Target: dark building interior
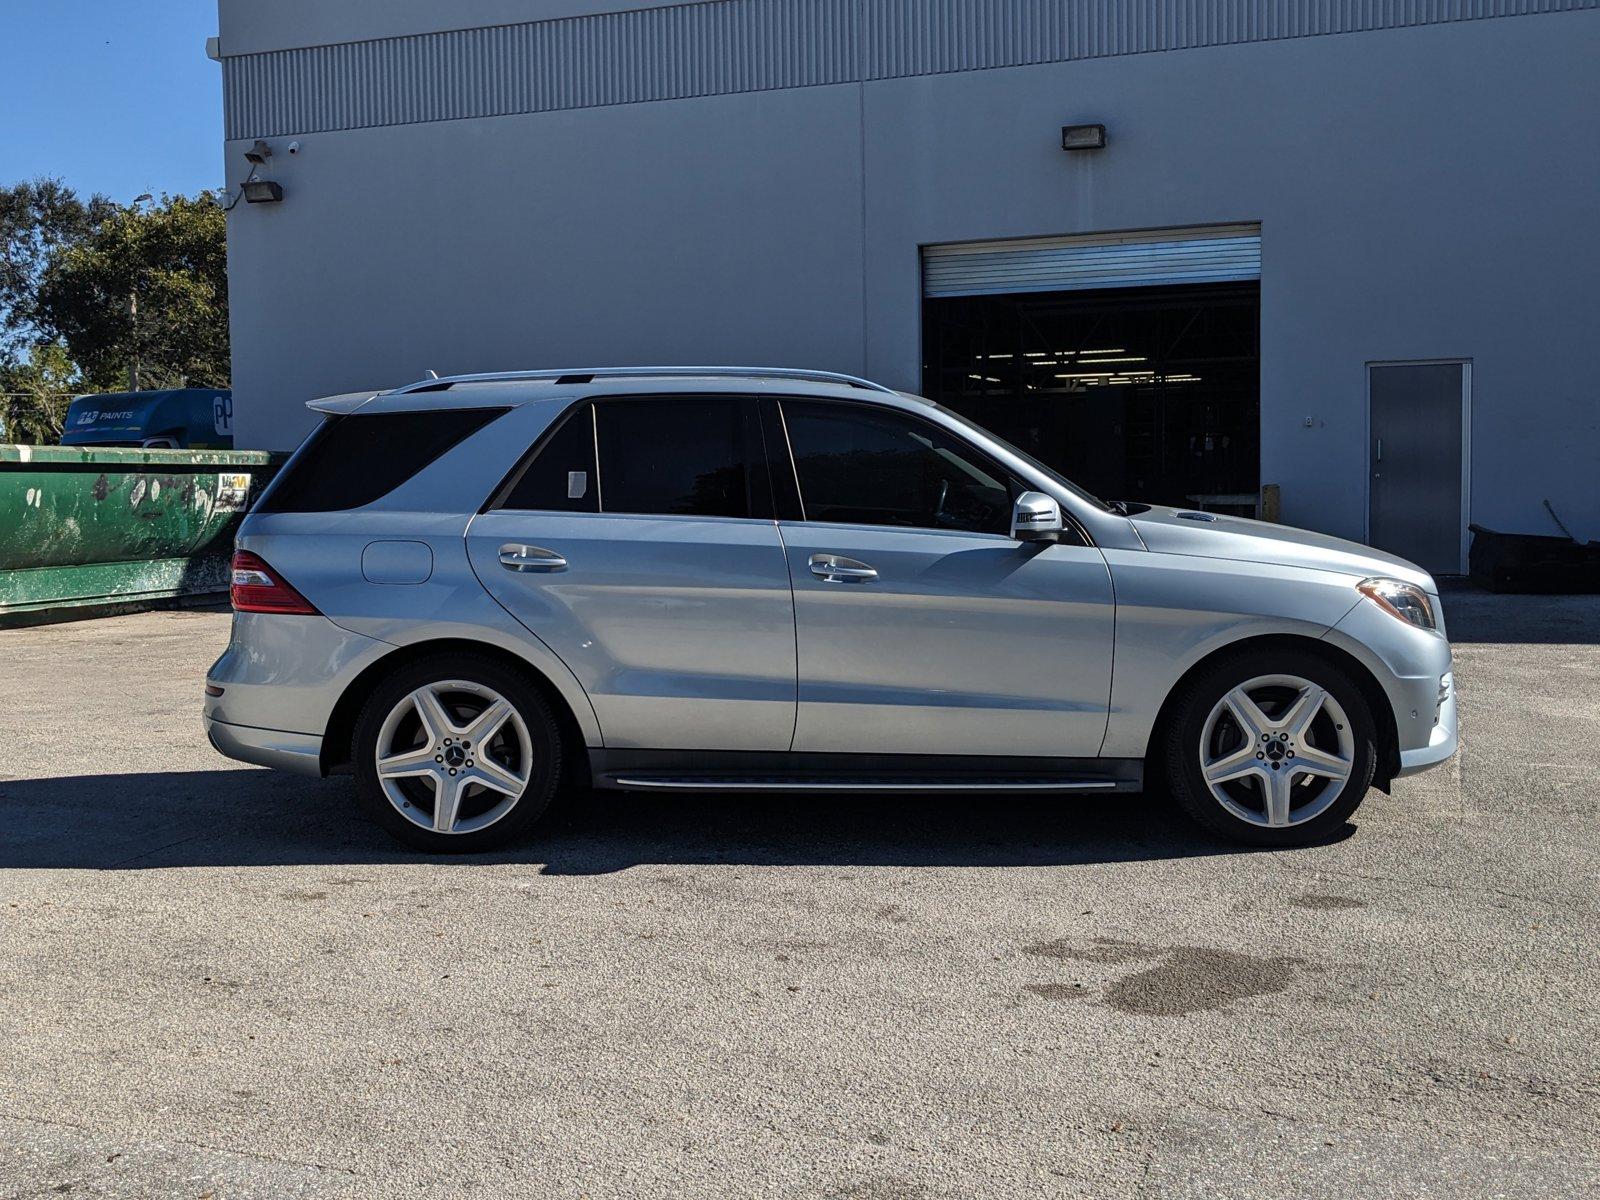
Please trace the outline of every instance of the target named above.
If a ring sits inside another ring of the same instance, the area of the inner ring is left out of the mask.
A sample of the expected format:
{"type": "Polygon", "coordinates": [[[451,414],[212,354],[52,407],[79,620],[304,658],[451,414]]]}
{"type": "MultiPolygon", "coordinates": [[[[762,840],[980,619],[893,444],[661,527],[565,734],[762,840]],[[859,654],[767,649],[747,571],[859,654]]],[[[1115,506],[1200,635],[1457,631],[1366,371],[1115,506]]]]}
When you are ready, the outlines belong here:
{"type": "Polygon", "coordinates": [[[1099,496],[1255,515],[1259,478],[1259,282],[934,298],[924,301],[924,389],[926,396],[973,419],[1099,496]]]}

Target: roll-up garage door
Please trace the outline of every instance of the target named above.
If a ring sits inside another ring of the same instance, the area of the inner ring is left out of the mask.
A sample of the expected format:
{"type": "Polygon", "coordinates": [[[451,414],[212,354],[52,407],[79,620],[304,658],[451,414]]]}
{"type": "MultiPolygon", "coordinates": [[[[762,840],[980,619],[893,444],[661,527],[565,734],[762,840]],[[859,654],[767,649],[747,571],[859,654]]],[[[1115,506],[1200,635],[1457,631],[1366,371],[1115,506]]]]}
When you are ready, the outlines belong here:
{"type": "Polygon", "coordinates": [[[1077,290],[1256,280],[1260,275],[1260,227],[1257,223],[1222,226],[936,245],[923,247],[924,296],[935,297],[1077,290]]]}

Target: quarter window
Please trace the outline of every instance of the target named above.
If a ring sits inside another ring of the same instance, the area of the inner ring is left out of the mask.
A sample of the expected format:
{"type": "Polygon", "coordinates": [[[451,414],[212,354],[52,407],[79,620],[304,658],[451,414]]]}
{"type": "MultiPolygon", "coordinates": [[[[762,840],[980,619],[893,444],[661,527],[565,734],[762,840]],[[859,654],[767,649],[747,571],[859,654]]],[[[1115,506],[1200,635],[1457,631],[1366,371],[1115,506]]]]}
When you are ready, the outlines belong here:
{"type": "Polygon", "coordinates": [[[328,418],[313,433],[257,504],[258,512],[330,512],[358,508],[378,500],[415,476],[459,443],[509,410],[505,409],[448,409],[357,414],[328,418]]]}
{"type": "Polygon", "coordinates": [[[926,422],[892,412],[855,405],[786,401],[781,404],[806,521],[891,526],[1008,534],[1010,522],[1011,490],[1005,476],[956,438],[926,422]]]}

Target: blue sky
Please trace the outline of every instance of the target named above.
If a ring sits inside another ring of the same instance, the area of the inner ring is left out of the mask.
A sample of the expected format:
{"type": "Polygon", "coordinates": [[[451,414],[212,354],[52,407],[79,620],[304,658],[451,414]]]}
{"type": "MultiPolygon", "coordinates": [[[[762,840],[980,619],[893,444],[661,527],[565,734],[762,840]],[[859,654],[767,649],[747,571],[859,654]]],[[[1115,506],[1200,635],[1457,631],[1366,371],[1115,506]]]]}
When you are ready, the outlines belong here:
{"type": "Polygon", "coordinates": [[[191,193],[223,183],[220,66],[204,56],[205,39],[217,32],[216,0],[0,0],[0,45],[5,48],[5,81],[0,93],[0,186],[43,175],[57,176],[82,193],[102,192],[123,203],[144,192],[191,193]]]}

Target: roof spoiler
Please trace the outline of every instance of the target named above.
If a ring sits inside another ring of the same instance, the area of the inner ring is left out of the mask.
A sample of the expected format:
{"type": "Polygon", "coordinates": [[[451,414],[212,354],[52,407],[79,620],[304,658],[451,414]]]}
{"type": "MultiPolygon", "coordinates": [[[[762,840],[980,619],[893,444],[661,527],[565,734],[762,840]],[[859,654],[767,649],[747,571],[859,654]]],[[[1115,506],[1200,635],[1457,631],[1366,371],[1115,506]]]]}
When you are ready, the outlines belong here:
{"type": "Polygon", "coordinates": [[[330,415],[348,415],[381,393],[374,390],[369,390],[325,397],[308,401],[306,406],[311,410],[330,415]]]}

